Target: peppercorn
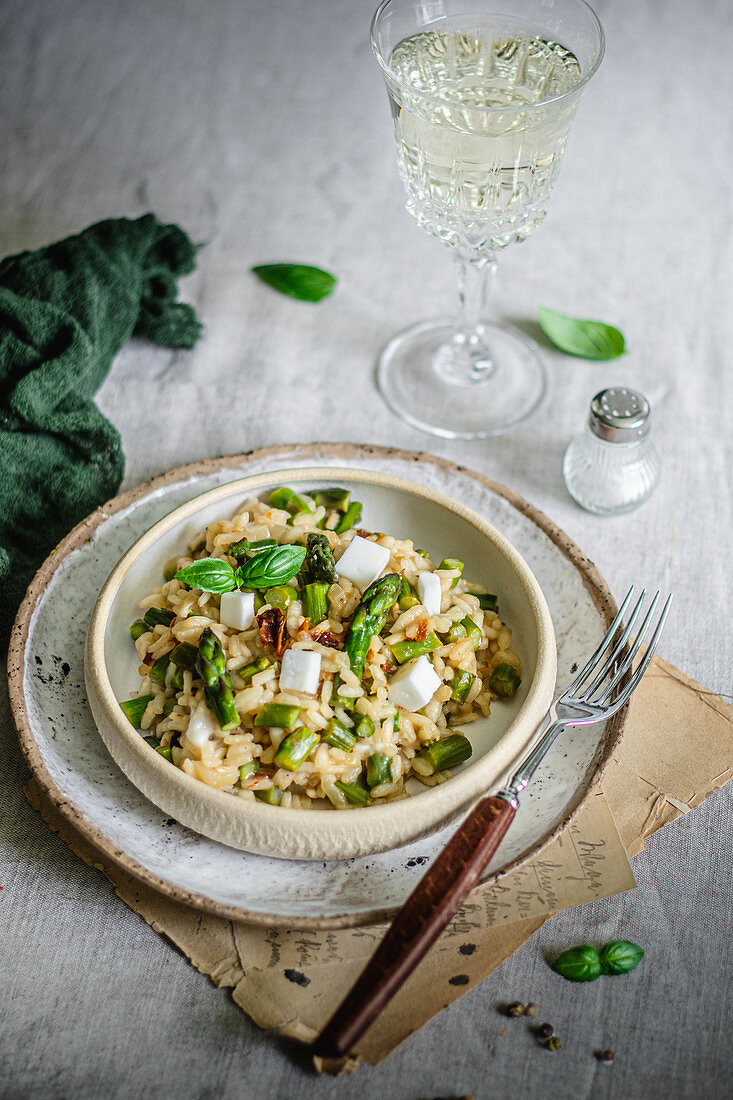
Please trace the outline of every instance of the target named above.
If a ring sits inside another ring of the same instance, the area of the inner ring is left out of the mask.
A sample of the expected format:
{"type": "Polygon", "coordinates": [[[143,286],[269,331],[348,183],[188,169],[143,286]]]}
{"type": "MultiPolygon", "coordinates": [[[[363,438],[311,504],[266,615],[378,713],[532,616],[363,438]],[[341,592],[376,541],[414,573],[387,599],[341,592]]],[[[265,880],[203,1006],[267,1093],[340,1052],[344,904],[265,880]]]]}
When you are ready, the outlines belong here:
{"type": "Polygon", "coordinates": [[[517,1001],[510,1004],[506,1007],[506,1014],[511,1017],[519,1017],[523,1015],[525,1011],[525,1005],[522,1003],[517,1001]]]}
{"type": "Polygon", "coordinates": [[[524,1011],[524,1015],[531,1017],[537,1016],[539,1012],[539,1006],[535,1003],[531,1002],[526,1005],[524,1011]]]}
{"type": "Polygon", "coordinates": [[[600,1061],[605,1063],[609,1063],[614,1061],[615,1056],[613,1051],[609,1049],[605,1050],[599,1051],[596,1054],[596,1058],[600,1061]]]}
{"type": "Polygon", "coordinates": [[[551,1024],[547,1023],[543,1023],[537,1030],[538,1036],[542,1039],[548,1039],[552,1037],[554,1033],[554,1029],[551,1024]]]}
{"type": "Polygon", "coordinates": [[[555,1050],[559,1049],[562,1045],[561,1039],[557,1036],[553,1036],[548,1039],[546,1045],[548,1050],[555,1050]]]}

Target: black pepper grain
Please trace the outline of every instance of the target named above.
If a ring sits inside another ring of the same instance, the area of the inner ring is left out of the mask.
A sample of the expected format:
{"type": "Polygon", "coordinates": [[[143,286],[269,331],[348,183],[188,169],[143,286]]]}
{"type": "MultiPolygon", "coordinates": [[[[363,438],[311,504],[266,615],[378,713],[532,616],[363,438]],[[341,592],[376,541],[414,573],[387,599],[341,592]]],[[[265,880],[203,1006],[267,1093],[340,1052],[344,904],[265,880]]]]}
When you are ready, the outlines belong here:
{"type": "Polygon", "coordinates": [[[537,1030],[538,1036],[542,1039],[548,1039],[552,1037],[554,1033],[554,1029],[551,1024],[547,1023],[543,1023],[537,1030]]]}
{"type": "Polygon", "coordinates": [[[523,1015],[525,1011],[525,1005],[522,1003],[517,1001],[509,1004],[506,1008],[506,1014],[511,1017],[519,1017],[523,1015]]]}
{"type": "Polygon", "coordinates": [[[615,1056],[613,1051],[609,1049],[596,1052],[596,1058],[600,1061],[605,1063],[609,1063],[614,1061],[615,1056]]]}
{"type": "Polygon", "coordinates": [[[561,1048],[562,1044],[561,1039],[557,1036],[553,1036],[548,1039],[546,1045],[548,1049],[553,1051],[561,1048]]]}

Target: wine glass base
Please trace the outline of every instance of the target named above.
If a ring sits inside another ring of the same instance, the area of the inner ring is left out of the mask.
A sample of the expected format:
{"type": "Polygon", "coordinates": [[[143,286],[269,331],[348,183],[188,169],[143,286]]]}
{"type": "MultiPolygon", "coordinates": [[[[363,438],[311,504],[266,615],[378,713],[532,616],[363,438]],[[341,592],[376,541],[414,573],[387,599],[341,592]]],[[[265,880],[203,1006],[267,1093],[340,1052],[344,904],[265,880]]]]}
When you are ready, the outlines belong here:
{"type": "Polygon", "coordinates": [[[446,438],[467,439],[490,438],[513,430],[535,412],[545,396],[547,385],[545,368],[536,345],[512,326],[482,322],[482,330],[491,354],[492,368],[479,376],[450,377],[442,364],[446,346],[455,334],[455,323],[448,320],[420,322],[396,335],[383,350],[377,362],[377,382],[380,392],[391,409],[406,422],[423,431],[446,438]]]}

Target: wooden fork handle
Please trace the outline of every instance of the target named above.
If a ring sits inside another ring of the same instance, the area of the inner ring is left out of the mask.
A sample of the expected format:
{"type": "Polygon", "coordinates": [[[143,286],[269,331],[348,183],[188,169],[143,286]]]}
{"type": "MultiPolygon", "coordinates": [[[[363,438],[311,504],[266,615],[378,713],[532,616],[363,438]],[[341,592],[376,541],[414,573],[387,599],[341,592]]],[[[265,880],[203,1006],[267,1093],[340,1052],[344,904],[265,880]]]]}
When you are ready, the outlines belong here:
{"type": "Polygon", "coordinates": [[[348,1054],[434,943],[475,884],[499,846],[516,813],[516,804],[498,796],[488,796],[478,803],[428,870],[403,906],[374,955],[312,1047],[312,1054],[326,1058],[338,1058],[348,1054]]]}

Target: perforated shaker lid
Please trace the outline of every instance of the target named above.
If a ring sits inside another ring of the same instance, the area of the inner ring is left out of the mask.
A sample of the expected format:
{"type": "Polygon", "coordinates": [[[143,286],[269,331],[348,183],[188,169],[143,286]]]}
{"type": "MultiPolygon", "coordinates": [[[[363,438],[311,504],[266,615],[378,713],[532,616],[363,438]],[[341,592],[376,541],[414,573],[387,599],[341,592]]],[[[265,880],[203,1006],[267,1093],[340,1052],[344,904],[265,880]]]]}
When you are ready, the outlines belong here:
{"type": "Polygon", "coordinates": [[[591,401],[588,423],[591,430],[598,437],[608,442],[626,444],[640,441],[648,435],[650,430],[650,405],[642,394],[626,387],[612,387],[600,391],[591,401]]]}

